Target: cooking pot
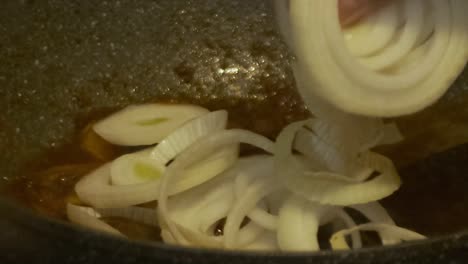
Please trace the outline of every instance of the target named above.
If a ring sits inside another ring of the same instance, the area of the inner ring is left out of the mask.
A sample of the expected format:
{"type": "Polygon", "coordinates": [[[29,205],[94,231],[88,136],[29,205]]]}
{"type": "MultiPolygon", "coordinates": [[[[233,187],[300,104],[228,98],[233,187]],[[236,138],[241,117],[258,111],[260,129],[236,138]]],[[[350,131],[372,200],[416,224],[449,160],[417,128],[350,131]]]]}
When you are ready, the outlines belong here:
{"type": "MultiPolygon", "coordinates": [[[[468,233],[461,230],[457,233],[445,234],[428,240],[381,248],[374,248],[345,252],[328,252],[300,254],[234,252],[175,247],[157,243],[131,241],[95,232],[38,214],[20,205],[8,195],[8,185],[23,174],[24,168],[34,168],[50,161],[51,157],[68,159],[59,149],[70,143],[76,131],[85,121],[129,104],[158,100],[196,103],[212,109],[228,109],[232,114],[233,124],[273,137],[283,125],[308,115],[297,94],[290,67],[291,56],[277,31],[271,3],[266,0],[124,0],[114,1],[4,0],[0,9],[0,141],[3,157],[0,161],[0,184],[3,194],[0,200],[0,263],[228,263],[435,263],[468,263],[468,233]]],[[[464,177],[467,172],[468,147],[462,146],[413,165],[412,171],[421,171],[449,179],[464,177]]],[[[443,100],[453,105],[462,105],[460,99],[468,88],[468,75],[466,71],[443,100]]]]}

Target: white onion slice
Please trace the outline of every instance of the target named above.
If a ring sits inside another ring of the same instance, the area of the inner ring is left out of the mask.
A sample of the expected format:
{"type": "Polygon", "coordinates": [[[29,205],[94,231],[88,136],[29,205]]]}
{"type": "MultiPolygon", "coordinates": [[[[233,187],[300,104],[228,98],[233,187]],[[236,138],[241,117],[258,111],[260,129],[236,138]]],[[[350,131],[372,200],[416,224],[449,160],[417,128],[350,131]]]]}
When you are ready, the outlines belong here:
{"type": "Polygon", "coordinates": [[[413,231],[408,230],[403,228],[392,225],[375,223],[365,224],[349,229],[344,230],[337,232],[330,238],[330,242],[334,250],[349,249],[349,246],[345,240],[345,236],[360,231],[377,231],[379,234],[384,233],[395,240],[404,241],[408,241],[425,239],[426,237],[413,231]]]}
{"type": "MultiPolygon", "coordinates": [[[[212,227],[216,225],[218,221],[226,217],[234,203],[234,179],[240,175],[245,175],[244,172],[248,172],[247,176],[255,178],[259,175],[250,173],[258,165],[265,167],[260,161],[265,161],[266,156],[254,156],[241,159],[230,169],[221,175],[203,184],[170,198],[167,202],[167,206],[170,218],[184,237],[185,241],[175,239],[174,243],[185,245],[192,245],[215,248],[219,248],[223,247],[224,236],[214,236],[212,232],[212,227]]],[[[239,239],[234,248],[240,248],[250,243],[265,230],[253,222],[239,230],[239,239]]],[[[166,222],[163,228],[167,229],[168,226],[166,222]]]]}
{"type": "MultiPolygon", "coordinates": [[[[247,166],[242,170],[236,178],[234,186],[235,191],[236,199],[241,199],[245,194],[245,192],[252,183],[259,177],[271,177],[274,175],[273,168],[273,159],[271,156],[260,155],[247,158],[253,162],[247,166]]],[[[266,205],[264,206],[257,206],[252,210],[247,215],[249,219],[265,229],[273,231],[276,230],[277,224],[277,216],[271,214],[266,211],[266,205]]]]}
{"type": "Polygon", "coordinates": [[[266,210],[262,210],[261,207],[257,207],[254,209],[247,215],[250,220],[254,222],[258,225],[267,230],[274,231],[277,229],[278,221],[278,216],[270,214],[266,210]]]}
{"type": "Polygon", "coordinates": [[[363,166],[372,170],[379,175],[372,179],[364,182],[357,182],[344,176],[318,172],[304,173],[297,173],[293,171],[286,175],[287,179],[285,182],[287,188],[293,192],[304,197],[309,200],[319,202],[325,204],[345,206],[348,205],[366,203],[379,200],[389,196],[397,190],[401,183],[395,168],[390,160],[376,153],[369,152],[362,154],[361,160],[363,166]]]}
{"type": "MultiPolygon", "coordinates": [[[[423,0],[403,1],[403,16],[406,22],[399,35],[395,41],[386,47],[384,51],[374,56],[366,57],[360,59],[360,62],[370,68],[370,69],[380,71],[396,64],[397,62],[402,60],[415,46],[422,31],[424,26],[424,9],[423,0]]],[[[392,12],[397,13],[399,9],[389,10],[389,8],[380,12],[384,13],[388,13],[392,12]]],[[[396,25],[392,26],[396,28],[396,25]]]]}
{"type": "MultiPolygon", "coordinates": [[[[234,167],[218,177],[204,184],[168,199],[167,207],[169,211],[170,219],[175,225],[183,236],[185,240],[174,240],[173,243],[184,245],[190,245],[214,248],[223,248],[225,236],[215,236],[212,229],[219,221],[227,216],[233,204],[234,194],[234,177],[252,164],[255,159],[249,158],[242,158],[234,167]]],[[[239,240],[234,248],[240,248],[251,243],[265,230],[252,221],[240,230],[239,235],[239,240]]],[[[168,226],[167,221],[163,226],[166,230],[168,226]]]]}
{"type": "Polygon", "coordinates": [[[177,243],[173,236],[172,235],[168,230],[162,229],[161,232],[161,237],[164,243],[172,245],[176,245],[177,243]]]}
{"type": "Polygon", "coordinates": [[[224,171],[231,167],[238,159],[239,153],[239,144],[234,144],[221,148],[208,157],[185,169],[181,173],[178,177],[178,179],[170,190],[170,195],[185,191],[193,187],[201,184],[220,174],[224,171]]]}
{"type": "Polygon", "coordinates": [[[278,251],[279,249],[277,242],[276,235],[276,233],[272,232],[266,232],[262,234],[264,235],[259,236],[256,240],[247,246],[241,249],[244,249],[242,250],[259,251],[278,251]]]}
{"type": "MultiPolygon", "coordinates": [[[[389,27],[385,38],[373,39],[366,45],[360,45],[360,52],[354,49],[358,44],[347,44],[339,21],[338,10],[338,0],[297,0],[289,2],[289,17],[291,28],[291,43],[298,59],[299,67],[306,78],[307,88],[299,90],[307,103],[307,98],[319,96],[335,106],[348,112],[370,116],[387,117],[408,114],[424,109],[442,96],[462,71],[468,59],[468,26],[465,20],[465,14],[468,4],[465,0],[403,0],[403,9],[389,7],[376,14],[376,19],[366,21],[373,24],[373,29],[389,27]],[[409,53],[414,62],[413,66],[402,72],[397,70],[401,61],[409,59],[409,53]],[[428,42],[427,50],[417,55],[412,52],[428,42]],[[432,18],[434,22],[432,29],[427,27],[426,17],[432,18]],[[395,23],[394,17],[402,18],[403,26],[399,28],[400,23],[395,23]],[[428,38],[420,45],[421,40],[426,34],[428,38]],[[373,43],[381,41],[377,47],[373,43]],[[426,9],[429,14],[425,14],[426,9]]],[[[355,41],[365,44],[357,36],[347,42],[355,41]]]]}
{"type": "MultiPolygon", "coordinates": [[[[99,168],[83,178],[76,184],[75,190],[80,199],[84,202],[97,208],[118,208],[141,204],[153,201],[158,199],[159,192],[160,180],[154,180],[138,184],[128,185],[110,185],[111,164],[109,163],[99,168]]],[[[169,196],[191,188],[204,182],[224,171],[237,160],[237,147],[230,147],[228,146],[209,159],[180,172],[178,176],[180,180],[175,182],[173,186],[169,191],[169,196]]]]}
{"type": "Polygon", "coordinates": [[[197,187],[175,196],[167,201],[168,210],[171,221],[176,223],[181,226],[194,231],[205,232],[214,224],[227,215],[229,210],[232,205],[234,199],[233,186],[233,179],[229,172],[227,172],[213,180],[197,187]]]}
{"type": "MultiPolygon", "coordinates": [[[[81,179],[75,187],[77,193],[81,200],[97,208],[116,208],[125,207],[150,202],[158,199],[160,180],[158,179],[151,180],[145,179],[140,181],[138,175],[135,175],[135,163],[141,162],[147,168],[152,168],[153,171],[163,170],[163,165],[165,162],[165,158],[161,156],[157,156],[150,159],[146,158],[147,150],[137,154],[131,154],[115,161],[112,167],[114,168],[113,172],[110,171],[111,165],[106,165],[81,179]],[[136,183],[129,185],[110,185],[110,179],[112,172],[114,177],[114,182],[123,184],[136,183]],[[156,160],[157,157],[161,158],[161,160],[156,160]]],[[[212,151],[212,156],[209,156],[205,159],[198,159],[199,163],[193,164],[189,167],[181,169],[178,174],[178,181],[174,181],[173,187],[169,190],[169,195],[177,193],[193,187],[206,181],[220,173],[229,167],[237,160],[238,152],[238,147],[235,143],[212,151]]],[[[219,111],[206,114],[188,123],[184,128],[188,130],[185,133],[197,135],[205,135],[209,133],[221,130],[226,124],[227,115],[225,111],[219,111]]],[[[178,144],[173,140],[180,139],[182,134],[181,130],[177,130],[174,134],[178,136],[172,138],[172,140],[168,140],[165,146],[159,149],[163,151],[157,153],[169,153],[171,144],[174,146],[178,144]]],[[[185,136],[187,142],[192,142],[197,139],[189,136],[185,136]]],[[[171,150],[182,151],[181,144],[171,150]]],[[[175,158],[172,156],[165,156],[171,158],[175,158]]],[[[151,153],[155,153],[154,149],[151,153]]]]}
{"type": "MultiPolygon", "coordinates": [[[[378,200],[388,196],[398,189],[400,185],[400,180],[395,168],[390,160],[378,154],[369,152],[362,153],[356,161],[359,166],[364,172],[368,171],[378,173],[378,176],[368,181],[362,182],[357,181],[347,175],[341,175],[328,172],[309,170],[298,162],[298,159],[291,154],[291,148],[296,132],[302,128],[308,122],[297,122],[289,126],[282,131],[278,137],[275,147],[275,167],[280,181],[291,191],[309,200],[325,204],[346,206],[345,205],[364,203],[378,200]]],[[[369,172],[362,175],[371,175],[369,172]]]]}
{"type": "Polygon", "coordinates": [[[317,235],[320,223],[320,219],[325,212],[325,207],[309,202],[298,196],[292,196],[286,200],[279,213],[277,236],[280,249],[284,251],[316,251],[320,250],[317,235]]]}
{"type": "MultiPolygon", "coordinates": [[[[113,185],[134,185],[159,180],[166,169],[162,160],[156,160],[150,157],[151,150],[146,150],[141,152],[124,155],[113,161],[111,167],[111,181],[113,185]]],[[[237,161],[238,157],[239,149],[238,145],[232,145],[220,149],[207,158],[185,169],[181,174],[180,178],[171,190],[171,194],[175,194],[184,191],[200,184],[221,173],[237,161]]]]}
{"type": "Polygon", "coordinates": [[[389,145],[398,143],[404,140],[404,137],[395,123],[390,123],[385,125],[383,129],[383,136],[378,144],[383,145],[389,145]]]}
{"type": "Polygon", "coordinates": [[[78,206],[72,205],[74,209],[78,209],[86,213],[90,216],[97,218],[110,217],[116,217],[123,218],[155,227],[159,227],[157,213],[156,209],[132,206],[133,207],[119,208],[103,208],[97,209],[90,207],[78,206]]]}
{"type": "MultiPolygon", "coordinates": [[[[185,244],[180,245],[188,245],[200,247],[211,248],[217,248],[219,249],[224,248],[223,245],[224,236],[217,236],[211,235],[190,229],[176,223],[177,228],[179,229],[181,233],[186,239],[185,244]]],[[[253,243],[261,237],[265,230],[251,222],[241,229],[239,233],[239,241],[235,248],[244,248],[249,245],[253,243]]],[[[172,239],[172,235],[166,235],[168,239],[172,239]]],[[[174,239],[173,243],[177,243],[174,239]]]]}
{"type": "Polygon", "coordinates": [[[165,165],[186,149],[196,141],[213,132],[225,129],[227,124],[228,115],[225,110],[218,110],[220,111],[211,112],[189,122],[177,129],[161,141],[153,150],[150,154],[151,158],[165,165]]]}
{"type": "Polygon", "coordinates": [[[400,24],[399,22],[400,18],[398,12],[398,7],[395,5],[390,5],[379,13],[375,14],[372,14],[355,25],[353,27],[345,28],[343,33],[346,41],[346,44],[350,51],[354,56],[365,57],[373,55],[385,48],[391,41],[394,37],[400,24]]]}
{"type": "Polygon", "coordinates": [[[178,158],[171,163],[163,176],[161,180],[161,187],[158,200],[160,213],[161,218],[166,222],[171,233],[178,242],[185,245],[187,242],[174,223],[168,214],[167,200],[171,184],[177,181],[177,177],[184,168],[193,164],[199,160],[204,158],[218,149],[232,144],[245,143],[250,144],[272,153],[274,145],[271,141],[264,137],[248,131],[235,129],[235,130],[220,131],[205,137],[189,147],[187,150],[180,154],[178,158]]]}
{"type": "Polygon", "coordinates": [[[224,230],[224,234],[225,238],[224,243],[225,248],[235,248],[238,243],[239,237],[239,233],[240,227],[247,214],[252,211],[255,207],[261,200],[272,192],[278,189],[278,187],[274,181],[271,180],[274,178],[259,178],[252,183],[245,191],[244,189],[244,195],[234,203],[226,219],[224,230]]]}
{"type": "Polygon", "coordinates": [[[112,185],[130,185],[139,184],[151,181],[158,180],[164,172],[165,168],[166,167],[159,162],[156,162],[150,158],[151,148],[143,151],[124,155],[118,158],[111,163],[110,173],[112,185]]]}
{"type": "MultiPolygon", "coordinates": [[[[397,127],[389,127],[383,123],[381,119],[359,116],[344,112],[336,108],[317,96],[312,96],[307,93],[310,85],[305,78],[304,74],[296,65],[293,69],[298,89],[301,93],[309,109],[316,118],[307,123],[307,127],[314,132],[316,138],[320,140],[341,152],[334,154],[336,160],[343,156],[351,156],[388,142],[382,142],[390,137],[389,132],[396,132],[390,130],[397,127]]],[[[314,146],[308,147],[303,146],[301,141],[297,145],[299,152],[303,149],[320,149],[321,147],[314,146]]],[[[338,167],[333,167],[333,170],[340,171],[338,167]]]]}
{"type": "MultiPolygon", "coordinates": [[[[362,213],[365,217],[369,219],[371,223],[378,223],[392,225],[397,225],[394,221],[390,216],[385,208],[383,208],[377,201],[372,203],[357,205],[353,205],[349,207],[357,210],[362,213]]],[[[392,235],[385,232],[380,232],[377,230],[384,245],[388,245],[395,244],[400,242],[400,240],[396,240],[392,235]]]]}
{"type": "Polygon", "coordinates": [[[198,106],[190,105],[151,104],[145,104],[147,105],[130,106],[118,112],[95,124],[93,128],[96,133],[109,142],[118,145],[130,146],[151,145],[159,142],[181,125],[190,120],[208,113],[208,110],[198,106]]]}
{"type": "Polygon", "coordinates": [[[121,232],[104,222],[91,215],[85,211],[84,211],[79,207],[71,204],[67,204],[67,213],[68,219],[72,222],[92,229],[100,231],[119,236],[125,236],[121,232]]]}
{"type": "MultiPolygon", "coordinates": [[[[336,216],[343,221],[348,229],[353,228],[357,226],[353,219],[342,209],[338,209],[336,213],[336,216]]],[[[352,249],[357,249],[362,248],[362,240],[361,236],[359,232],[355,232],[351,234],[352,249]]]]}
{"type": "Polygon", "coordinates": [[[391,225],[395,225],[394,221],[390,216],[385,208],[377,202],[371,202],[373,203],[363,204],[359,204],[348,206],[360,212],[367,218],[372,222],[387,224],[391,225]]]}
{"type": "Polygon", "coordinates": [[[156,200],[159,190],[160,181],[153,181],[139,184],[124,186],[115,186],[110,184],[110,170],[111,164],[108,163],[89,174],[80,180],[75,186],[75,190],[80,200],[96,208],[120,208],[149,202],[156,200]]]}

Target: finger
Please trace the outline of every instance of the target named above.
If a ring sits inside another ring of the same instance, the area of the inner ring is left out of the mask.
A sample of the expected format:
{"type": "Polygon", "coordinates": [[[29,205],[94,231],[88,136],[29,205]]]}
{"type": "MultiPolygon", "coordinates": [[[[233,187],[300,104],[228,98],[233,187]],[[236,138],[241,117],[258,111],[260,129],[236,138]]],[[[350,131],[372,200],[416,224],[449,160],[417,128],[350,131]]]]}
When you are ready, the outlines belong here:
{"type": "Polygon", "coordinates": [[[339,0],[339,13],[341,24],[344,26],[348,26],[356,22],[362,18],[374,12],[386,4],[388,4],[389,0],[339,0]]]}

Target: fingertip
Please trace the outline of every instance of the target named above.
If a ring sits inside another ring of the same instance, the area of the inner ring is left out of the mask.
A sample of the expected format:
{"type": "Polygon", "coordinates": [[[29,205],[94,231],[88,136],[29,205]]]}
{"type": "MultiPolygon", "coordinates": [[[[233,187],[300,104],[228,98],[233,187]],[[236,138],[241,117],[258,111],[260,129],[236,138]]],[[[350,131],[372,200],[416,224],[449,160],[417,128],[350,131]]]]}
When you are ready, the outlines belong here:
{"type": "Polygon", "coordinates": [[[339,0],[339,15],[341,24],[345,26],[354,23],[364,16],[368,14],[370,10],[370,6],[372,5],[369,0],[339,0]]]}

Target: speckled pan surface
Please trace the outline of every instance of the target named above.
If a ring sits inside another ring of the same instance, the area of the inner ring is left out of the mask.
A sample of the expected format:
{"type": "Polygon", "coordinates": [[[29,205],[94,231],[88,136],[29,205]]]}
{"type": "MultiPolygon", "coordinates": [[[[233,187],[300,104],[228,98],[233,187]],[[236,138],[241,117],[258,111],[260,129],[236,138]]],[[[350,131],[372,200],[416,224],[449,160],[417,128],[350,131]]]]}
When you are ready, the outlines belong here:
{"type": "MultiPolygon", "coordinates": [[[[243,126],[268,135],[276,134],[264,124],[274,122],[279,127],[305,115],[300,99],[294,92],[294,83],[289,66],[289,55],[276,30],[269,0],[117,0],[113,1],[5,0],[0,3],[0,127],[0,145],[2,152],[0,163],[0,185],[7,183],[17,174],[19,168],[47,149],[59,147],[68,141],[82,119],[99,110],[113,110],[129,104],[157,100],[168,101],[175,100],[199,103],[212,109],[225,108],[237,112],[235,121],[243,126]],[[254,121],[246,123],[245,116],[254,121]]],[[[461,234],[445,238],[412,245],[339,254],[324,253],[316,256],[282,256],[227,253],[173,248],[162,245],[151,245],[119,240],[37,217],[0,199],[0,257],[1,263],[104,263],[284,263],[468,263],[468,237],[461,234]]],[[[467,92],[468,77],[465,73],[444,100],[452,104],[462,104],[467,101],[459,99],[467,92]]]]}

